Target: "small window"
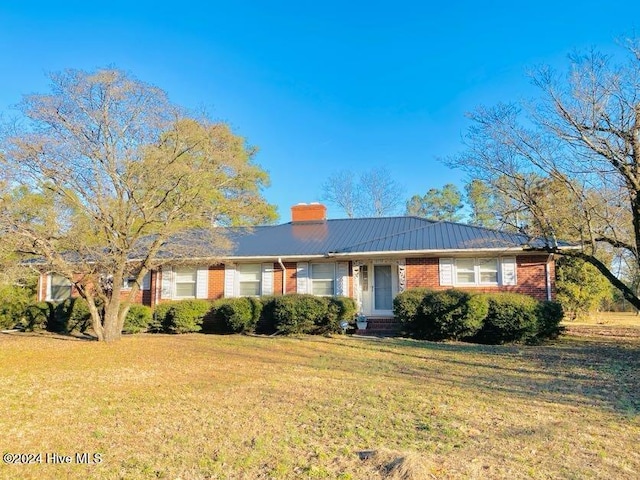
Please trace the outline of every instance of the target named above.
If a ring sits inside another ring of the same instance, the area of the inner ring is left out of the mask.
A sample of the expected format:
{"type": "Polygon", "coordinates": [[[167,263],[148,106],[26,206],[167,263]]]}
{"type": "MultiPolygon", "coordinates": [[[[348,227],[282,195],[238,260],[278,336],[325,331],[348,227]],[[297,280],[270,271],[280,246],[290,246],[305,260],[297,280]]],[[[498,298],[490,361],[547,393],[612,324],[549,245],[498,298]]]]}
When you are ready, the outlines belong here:
{"type": "Polygon", "coordinates": [[[456,259],[456,284],[476,284],[475,259],[471,258],[472,259],[456,259]]]}
{"type": "Polygon", "coordinates": [[[59,274],[54,273],[50,275],[50,301],[63,301],[71,297],[72,285],[71,281],[59,274]]]}
{"type": "Polygon", "coordinates": [[[498,284],[498,262],[497,258],[492,258],[486,259],[480,258],[482,259],[478,259],[478,266],[480,282],[482,284],[498,284]]]}
{"type": "MultiPolygon", "coordinates": [[[[127,277],[129,278],[124,278],[123,281],[122,289],[127,290],[127,289],[131,289],[136,279],[135,277],[127,277]]],[[[147,273],[143,278],[142,284],[140,285],[140,289],[143,290],[148,290],[150,287],[150,273],[147,273]]]]}
{"type": "Polygon", "coordinates": [[[311,267],[312,292],[314,295],[325,296],[330,296],[334,295],[335,264],[331,263],[324,263],[320,264],[312,264],[311,267]]]}
{"type": "Polygon", "coordinates": [[[196,268],[186,267],[176,268],[175,273],[175,297],[179,299],[184,298],[196,298],[196,285],[197,273],[196,268]]]}
{"type": "Polygon", "coordinates": [[[241,264],[237,266],[239,290],[239,296],[259,296],[261,293],[261,264],[241,264]]]}

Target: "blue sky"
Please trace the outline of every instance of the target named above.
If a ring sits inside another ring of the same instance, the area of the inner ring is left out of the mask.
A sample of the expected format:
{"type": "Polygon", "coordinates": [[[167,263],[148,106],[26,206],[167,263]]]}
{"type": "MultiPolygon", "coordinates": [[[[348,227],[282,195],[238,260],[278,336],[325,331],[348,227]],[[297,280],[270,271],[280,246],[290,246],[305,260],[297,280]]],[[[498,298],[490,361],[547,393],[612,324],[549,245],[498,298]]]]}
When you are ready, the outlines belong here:
{"type": "MultiPolygon", "coordinates": [[[[461,172],[444,167],[437,159],[461,151],[460,139],[466,125],[464,113],[479,105],[519,99],[533,94],[525,74],[527,68],[541,63],[562,66],[569,52],[594,46],[606,51],[614,50],[616,39],[640,31],[640,2],[628,1],[461,1],[439,2],[409,1],[223,1],[120,1],[98,2],[1,0],[0,5],[0,112],[7,116],[23,94],[47,91],[46,72],[70,68],[89,69],[114,65],[166,90],[173,101],[188,108],[206,108],[213,118],[226,121],[252,145],[260,147],[256,161],[270,173],[272,185],[264,192],[268,201],[277,205],[282,221],[288,221],[291,204],[320,200],[322,183],[333,171],[345,169],[361,172],[374,167],[387,167],[404,189],[406,198],[452,181],[462,186],[466,179],[461,172]]],[[[329,217],[342,217],[340,210],[329,207],[329,217]]]]}

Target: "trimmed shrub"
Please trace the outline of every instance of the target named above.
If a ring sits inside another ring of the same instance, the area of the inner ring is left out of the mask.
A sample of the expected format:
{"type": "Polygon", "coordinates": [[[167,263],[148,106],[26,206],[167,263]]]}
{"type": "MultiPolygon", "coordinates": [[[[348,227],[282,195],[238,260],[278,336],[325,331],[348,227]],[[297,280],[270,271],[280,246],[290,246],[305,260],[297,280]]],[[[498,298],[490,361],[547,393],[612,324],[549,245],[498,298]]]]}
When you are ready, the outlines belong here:
{"type": "Polygon", "coordinates": [[[26,288],[14,285],[5,285],[0,288],[0,329],[10,329],[17,326],[20,327],[24,326],[25,320],[23,317],[25,310],[32,300],[31,292],[26,288]]]}
{"type": "Polygon", "coordinates": [[[148,328],[153,319],[152,309],[148,306],[137,304],[131,304],[124,321],[123,330],[124,333],[129,333],[133,334],[147,331],[148,328]]]}
{"type": "Polygon", "coordinates": [[[314,333],[317,328],[321,326],[328,313],[328,300],[324,297],[318,297],[308,294],[288,294],[281,296],[275,297],[273,311],[274,323],[277,331],[283,334],[293,334],[314,333]]]}
{"type": "Polygon", "coordinates": [[[41,331],[47,329],[47,325],[54,318],[55,306],[50,302],[37,302],[26,306],[24,313],[24,329],[27,331],[41,331]]]}
{"type": "Polygon", "coordinates": [[[151,322],[148,327],[148,331],[158,333],[164,331],[164,326],[167,322],[167,318],[171,309],[176,302],[172,301],[170,302],[163,302],[156,305],[153,311],[153,318],[151,322]]]}
{"type": "Polygon", "coordinates": [[[432,290],[424,288],[413,288],[400,293],[394,298],[393,305],[393,309],[394,317],[399,320],[402,324],[406,326],[415,321],[419,308],[427,294],[432,292],[432,290]]]}
{"type": "Polygon", "coordinates": [[[86,299],[78,298],[71,298],[61,302],[53,303],[53,315],[49,317],[47,324],[47,330],[58,333],[66,334],[75,331],[83,333],[88,329],[91,324],[91,317],[86,299]]]}
{"type": "Polygon", "coordinates": [[[274,313],[276,296],[264,296],[259,298],[262,306],[259,318],[256,325],[256,333],[271,335],[277,332],[274,313]]]}
{"type": "Polygon", "coordinates": [[[324,318],[317,325],[314,333],[322,334],[335,333],[341,333],[344,331],[339,324],[344,321],[352,322],[357,313],[357,305],[354,299],[342,296],[336,296],[327,298],[327,312],[324,318]]]}
{"type": "Polygon", "coordinates": [[[528,341],[535,336],[538,329],[538,301],[526,295],[512,293],[486,294],[489,310],[481,330],[475,338],[479,343],[494,344],[500,344],[510,342],[528,341]]]}
{"type": "Polygon", "coordinates": [[[545,301],[539,303],[536,311],[537,319],[537,338],[541,340],[546,339],[556,339],[565,329],[560,323],[564,317],[564,312],[562,304],[556,301],[545,301]]]}
{"type": "Polygon", "coordinates": [[[212,305],[209,301],[203,300],[184,300],[173,303],[168,309],[165,314],[162,322],[163,330],[169,333],[187,333],[200,331],[205,315],[211,310],[212,305]]]}
{"type": "Polygon", "coordinates": [[[216,301],[214,305],[214,315],[221,323],[224,331],[234,333],[250,332],[254,331],[260,314],[254,315],[258,312],[262,310],[262,304],[254,298],[240,297],[238,298],[229,298],[216,301]]]}
{"type": "Polygon", "coordinates": [[[488,303],[485,297],[454,289],[443,291],[436,291],[427,293],[418,309],[417,315],[411,325],[417,336],[431,340],[459,339],[472,337],[481,329],[482,323],[488,312],[488,303]]]}

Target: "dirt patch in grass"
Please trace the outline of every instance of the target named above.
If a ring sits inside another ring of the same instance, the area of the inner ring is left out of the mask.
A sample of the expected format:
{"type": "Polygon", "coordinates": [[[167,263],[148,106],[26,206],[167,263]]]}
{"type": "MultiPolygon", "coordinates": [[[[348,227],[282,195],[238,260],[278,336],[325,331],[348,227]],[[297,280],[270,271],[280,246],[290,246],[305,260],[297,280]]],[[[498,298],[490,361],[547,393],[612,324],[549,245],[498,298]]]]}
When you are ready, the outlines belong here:
{"type": "Polygon", "coordinates": [[[583,333],[570,329],[569,335],[545,346],[484,346],[456,343],[432,343],[404,339],[328,338],[276,338],[200,335],[134,335],[110,345],[47,335],[0,335],[0,449],[5,453],[72,455],[72,464],[41,463],[14,465],[0,464],[0,478],[196,479],[313,478],[369,479],[458,478],[567,478],[637,479],[640,474],[640,378],[640,337],[583,333]],[[78,464],[75,453],[99,453],[101,463],[78,464]],[[361,452],[375,452],[364,459],[361,452]]]}

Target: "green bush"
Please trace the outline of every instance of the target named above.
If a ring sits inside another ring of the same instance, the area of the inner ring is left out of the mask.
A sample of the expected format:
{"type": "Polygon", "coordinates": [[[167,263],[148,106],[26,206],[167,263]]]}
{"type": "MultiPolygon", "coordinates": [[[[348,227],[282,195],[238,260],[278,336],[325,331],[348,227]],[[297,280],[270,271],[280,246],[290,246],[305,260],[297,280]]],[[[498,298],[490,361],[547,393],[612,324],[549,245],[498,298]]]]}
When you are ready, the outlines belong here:
{"type": "Polygon", "coordinates": [[[167,318],[171,309],[176,302],[172,301],[170,302],[164,302],[157,304],[153,310],[153,318],[151,322],[148,327],[148,331],[157,333],[164,332],[164,325],[168,322],[167,318]]]}
{"type": "Polygon", "coordinates": [[[133,334],[147,331],[153,319],[152,309],[148,306],[137,304],[131,304],[124,321],[123,330],[124,333],[129,333],[133,334]]]}
{"type": "Polygon", "coordinates": [[[53,314],[47,323],[47,330],[54,332],[67,334],[76,331],[83,333],[88,329],[91,324],[91,317],[87,302],[81,298],[70,298],[61,302],[53,303],[53,314]]]}
{"type": "Polygon", "coordinates": [[[408,324],[414,321],[419,308],[427,294],[432,292],[432,290],[425,288],[414,288],[403,291],[396,296],[393,301],[393,309],[394,317],[403,324],[408,324]]]}
{"type": "Polygon", "coordinates": [[[271,335],[277,332],[274,313],[276,296],[264,296],[259,298],[262,306],[259,318],[256,325],[256,333],[271,335]]]}
{"type": "Polygon", "coordinates": [[[47,325],[54,318],[55,308],[54,304],[50,302],[37,302],[31,304],[26,307],[23,315],[24,321],[23,327],[27,331],[41,331],[47,329],[47,325]]]}
{"type": "Polygon", "coordinates": [[[417,337],[432,340],[459,339],[471,337],[479,331],[488,311],[488,303],[485,297],[454,289],[449,290],[428,292],[419,307],[413,322],[409,324],[417,337]]]}
{"type": "Polygon", "coordinates": [[[479,343],[496,344],[511,342],[528,341],[536,336],[538,328],[538,301],[526,295],[511,293],[487,294],[489,309],[482,328],[475,338],[479,343]]]}
{"type": "MultiPolygon", "coordinates": [[[[166,312],[162,312],[163,317],[162,322],[163,331],[170,333],[187,333],[200,331],[204,318],[212,308],[212,304],[206,300],[197,300],[185,300],[174,302],[167,308],[166,312]]],[[[156,315],[158,315],[158,309],[156,309],[156,315]]]]}
{"type": "Polygon", "coordinates": [[[319,297],[307,294],[287,294],[287,295],[275,297],[273,309],[274,323],[277,331],[283,334],[291,334],[314,333],[319,326],[321,326],[328,313],[328,300],[324,297],[319,297]]]}
{"type": "Polygon", "coordinates": [[[342,296],[336,296],[327,298],[327,313],[316,326],[314,333],[322,334],[335,333],[342,333],[343,331],[340,325],[343,321],[352,322],[357,313],[357,305],[354,299],[342,296]]]}
{"type": "Polygon", "coordinates": [[[5,285],[0,288],[0,329],[10,329],[16,327],[21,327],[25,322],[23,315],[27,306],[31,303],[31,292],[27,289],[23,287],[15,285],[5,285]]]}
{"type": "Polygon", "coordinates": [[[539,303],[536,313],[537,317],[537,338],[541,340],[546,339],[555,339],[566,329],[559,325],[564,316],[564,312],[562,304],[556,301],[545,301],[539,303]]]}
{"type": "Polygon", "coordinates": [[[216,301],[214,305],[214,315],[221,323],[224,331],[234,333],[253,332],[259,317],[259,313],[262,309],[262,304],[257,299],[244,297],[237,298],[229,298],[216,301]]]}

